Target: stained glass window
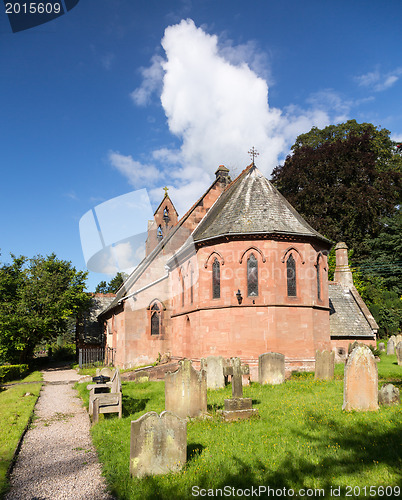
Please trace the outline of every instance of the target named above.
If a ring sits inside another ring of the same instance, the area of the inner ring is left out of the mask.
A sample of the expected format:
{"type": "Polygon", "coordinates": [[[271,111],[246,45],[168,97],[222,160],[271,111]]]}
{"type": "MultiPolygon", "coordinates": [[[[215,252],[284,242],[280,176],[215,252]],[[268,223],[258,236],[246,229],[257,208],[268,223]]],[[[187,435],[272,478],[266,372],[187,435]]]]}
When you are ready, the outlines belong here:
{"type": "Polygon", "coordinates": [[[321,288],[320,271],[320,264],[318,259],[316,267],[317,285],[317,292],[318,300],[321,300],[321,288]]]}
{"type": "Polygon", "coordinates": [[[158,240],[160,240],[164,237],[163,236],[162,230],[160,225],[157,230],[157,236],[158,240]]]}
{"type": "Polygon", "coordinates": [[[247,280],[248,292],[248,296],[258,296],[258,265],[257,260],[253,254],[251,254],[247,261],[247,280]]]}
{"type": "Polygon", "coordinates": [[[193,288],[193,271],[191,268],[190,273],[190,303],[193,304],[194,297],[193,288]]]}
{"type": "Polygon", "coordinates": [[[159,335],[160,333],[160,310],[157,304],[154,304],[151,309],[151,335],[159,335]]]}
{"type": "Polygon", "coordinates": [[[217,258],[215,258],[213,263],[212,270],[212,279],[213,297],[214,299],[219,298],[220,298],[220,264],[217,258]]]}
{"type": "Polygon", "coordinates": [[[290,296],[295,296],[297,295],[296,290],[296,264],[292,254],[291,254],[287,260],[287,295],[290,296]]]}

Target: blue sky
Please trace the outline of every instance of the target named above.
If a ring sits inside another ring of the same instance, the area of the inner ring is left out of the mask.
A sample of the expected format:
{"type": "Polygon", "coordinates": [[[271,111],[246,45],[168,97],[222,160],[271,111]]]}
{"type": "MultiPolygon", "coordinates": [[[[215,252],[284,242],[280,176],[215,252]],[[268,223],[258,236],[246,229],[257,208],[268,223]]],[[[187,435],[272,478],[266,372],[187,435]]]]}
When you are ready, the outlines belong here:
{"type": "MultiPolygon", "coordinates": [[[[224,163],[236,176],[251,161],[247,151],[254,145],[260,154],[255,163],[269,179],[272,168],[283,161],[298,134],[352,118],[387,128],[395,140],[402,140],[402,63],[400,59],[402,15],[399,0],[305,0],[251,0],[145,1],[123,0],[81,0],[75,8],[58,19],[26,31],[13,33],[3,10],[0,14],[0,116],[1,186],[0,245],[2,262],[9,262],[9,254],[32,256],[54,252],[61,259],[71,260],[78,269],[86,270],[78,224],[85,213],[107,212],[109,200],[121,199],[121,213],[110,211],[117,226],[133,224],[133,235],[145,230],[150,209],[136,211],[124,204],[134,193],[146,193],[154,210],[163,197],[165,184],[181,216],[212,182],[216,168],[224,163]]],[[[91,271],[88,282],[89,291],[107,275],[91,271]]],[[[102,271],[113,271],[106,264],[102,271]]]]}

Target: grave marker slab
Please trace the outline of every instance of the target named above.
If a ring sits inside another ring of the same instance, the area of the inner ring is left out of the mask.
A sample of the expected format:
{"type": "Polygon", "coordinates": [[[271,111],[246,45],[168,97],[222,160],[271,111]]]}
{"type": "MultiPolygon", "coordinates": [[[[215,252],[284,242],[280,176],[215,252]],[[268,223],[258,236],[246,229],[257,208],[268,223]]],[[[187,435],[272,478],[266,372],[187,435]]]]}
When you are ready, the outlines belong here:
{"type": "Polygon", "coordinates": [[[387,355],[393,355],[395,352],[395,346],[394,341],[391,337],[388,341],[387,346],[387,355]]]}
{"type": "Polygon", "coordinates": [[[179,369],[172,373],[167,373],[165,377],[165,410],[173,412],[181,418],[192,417],[197,417],[207,412],[207,388],[206,373],[204,370],[198,371],[193,368],[190,360],[185,359],[180,362],[179,369]]]}
{"type": "Polygon", "coordinates": [[[139,418],[131,423],[130,460],[130,475],[140,477],[147,475],[163,474],[180,470],[185,465],[187,458],[187,421],[172,413],[164,411],[159,415],[155,412],[149,412],[139,418]]]}
{"type": "Polygon", "coordinates": [[[385,352],[386,348],[385,350],[385,343],[382,342],[378,344],[378,348],[380,350],[378,351],[385,352]]]}
{"type": "Polygon", "coordinates": [[[335,358],[335,353],[332,351],[318,351],[317,349],[315,360],[315,380],[331,380],[334,378],[335,358]]]}
{"type": "Polygon", "coordinates": [[[342,409],[348,411],[355,410],[362,411],[373,410],[378,410],[378,373],[376,361],[370,349],[366,345],[355,347],[351,353],[345,365],[344,378],[344,400],[342,409]]]}
{"type": "Polygon", "coordinates": [[[207,384],[207,389],[220,389],[225,387],[224,364],[225,366],[224,358],[221,356],[209,356],[206,358],[201,358],[201,370],[206,370],[207,384]]]}
{"type": "Polygon", "coordinates": [[[397,361],[399,366],[402,366],[402,341],[400,341],[396,346],[395,350],[397,357],[397,361]]]}
{"type": "Polygon", "coordinates": [[[285,357],[283,354],[270,352],[269,353],[260,354],[258,362],[258,379],[260,384],[266,384],[277,385],[283,383],[285,379],[285,357]]]}
{"type": "Polygon", "coordinates": [[[379,404],[386,405],[391,405],[400,404],[400,393],[399,389],[392,384],[389,383],[382,386],[379,392],[379,404]]]}

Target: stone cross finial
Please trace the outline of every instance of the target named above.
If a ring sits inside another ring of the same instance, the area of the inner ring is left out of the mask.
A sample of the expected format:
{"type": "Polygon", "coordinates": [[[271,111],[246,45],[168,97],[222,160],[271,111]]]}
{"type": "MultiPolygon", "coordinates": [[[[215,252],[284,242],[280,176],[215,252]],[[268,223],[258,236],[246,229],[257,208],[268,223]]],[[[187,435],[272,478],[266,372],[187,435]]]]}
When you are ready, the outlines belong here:
{"type": "Polygon", "coordinates": [[[163,188],[165,192],[165,198],[168,194],[168,189],[170,189],[166,186],[163,188]]]}
{"type": "Polygon", "coordinates": [[[255,148],[253,146],[248,152],[248,154],[250,154],[252,158],[252,161],[253,165],[255,164],[254,159],[255,161],[255,157],[259,155],[259,154],[255,148]]]}

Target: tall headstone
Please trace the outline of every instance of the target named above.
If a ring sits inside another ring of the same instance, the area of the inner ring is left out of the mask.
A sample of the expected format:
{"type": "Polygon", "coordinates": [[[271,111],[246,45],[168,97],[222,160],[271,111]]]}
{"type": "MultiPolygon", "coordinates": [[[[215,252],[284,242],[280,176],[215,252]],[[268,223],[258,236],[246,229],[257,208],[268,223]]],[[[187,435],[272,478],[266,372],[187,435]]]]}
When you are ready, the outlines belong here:
{"type": "Polygon", "coordinates": [[[347,411],[356,410],[360,411],[373,410],[378,410],[378,375],[377,364],[373,354],[366,345],[355,347],[351,353],[345,365],[344,378],[344,400],[342,409],[347,411]]]}
{"type": "Polygon", "coordinates": [[[385,352],[386,348],[385,350],[385,344],[384,342],[380,342],[378,345],[378,348],[380,352],[385,352]]]}
{"type": "Polygon", "coordinates": [[[189,417],[197,417],[207,412],[207,387],[206,374],[204,370],[198,371],[193,368],[190,360],[186,359],[180,361],[180,367],[175,372],[166,374],[165,379],[165,410],[173,412],[180,417],[184,418],[189,417]]]}
{"type": "Polygon", "coordinates": [[[149,475],[164,474],[180,470],[185,465],[187,458],[187,421],[172,413],[164,411],[159,415],[155,412],[149,412],[139,418],[131,423],[130,460],[130,475],[138,477],[149,475]]]}
{"type": "Polygon", "coordinates": [[[402,366],[402,341],[400,341],[396,346],[395,350],[397,357],[397,361],[399,366],[402,366]]]}
{"type": "Polygon", "coordinates": [[[395,354],[395,346],[394,341],[391,337],[388,341],[387,346],[387,355],[391,355],[395,354]]]}
{"type": "Polygon", "coordinates": [[[285,379],[285,357],[283,354],[270,352],[259,355],[258,366],[258,379],[260,384],[268,384],[277,385],[283,383],[285,379]]]}
{"type": "Polygon", "coordinates": [[[201,370],[206,370],[207,384],[207,389],[220,389],[225,387],[224,364],[224,358],[221,356],[209,356],[206,358],[201,358],[201,370]]]}
{"type": "Polygon", "coordinates": [[[386,405],[395,405],[400,404],[400,393],[399,389],[392,384],[389,383],[382,386],[379,392],[379,404],[386,405]]]}
{"type": "Polygon", "coordinates": [[[315,379],[320,380],[331,380],[334,378],[335,358],[335,353],[332,351],[318,351],[317,349],[315,359],[315,379]]]}

